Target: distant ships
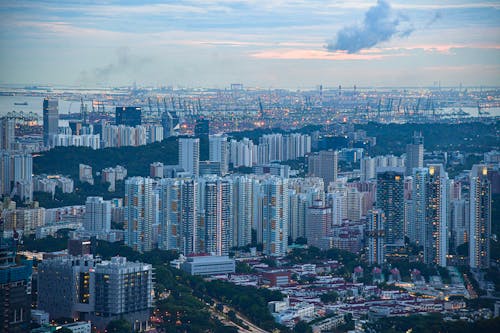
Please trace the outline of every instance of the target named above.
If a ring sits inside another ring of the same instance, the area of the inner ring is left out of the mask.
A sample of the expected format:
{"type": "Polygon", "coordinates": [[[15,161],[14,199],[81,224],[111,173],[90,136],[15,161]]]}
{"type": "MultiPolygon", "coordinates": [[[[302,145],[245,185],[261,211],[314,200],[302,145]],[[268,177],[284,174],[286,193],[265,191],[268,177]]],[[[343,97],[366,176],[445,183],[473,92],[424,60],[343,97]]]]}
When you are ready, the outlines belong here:
{"type": "Polygon", "coordinates": [[[14,102],[14,105],[21,106],[27,106],[28,104],[28,102],[24,101],[26,102],[14,102]]]}

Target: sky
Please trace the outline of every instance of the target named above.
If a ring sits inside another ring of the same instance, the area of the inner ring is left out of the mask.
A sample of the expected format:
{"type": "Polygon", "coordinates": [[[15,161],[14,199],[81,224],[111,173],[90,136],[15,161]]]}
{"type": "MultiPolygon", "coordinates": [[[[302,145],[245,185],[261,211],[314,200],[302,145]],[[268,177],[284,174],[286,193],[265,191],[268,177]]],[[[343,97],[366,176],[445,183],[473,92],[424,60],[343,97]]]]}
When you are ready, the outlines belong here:
{"type": "Polygon", "coordinates": [[[360,87],[405,86],[421,87],[436,86],[500,86],[500,1],[428,0],[359,0],[341,1],[297,0],[236,0],[120,1],[0,0],[0,84],[42,84],[90,87],[128,86],[135,82],[140,86],[159,86],[224,88],[233,83],[243,83],[246,87],[305,89],[313,88],[320,84],[331,87],[356,85],[360,87]]]}

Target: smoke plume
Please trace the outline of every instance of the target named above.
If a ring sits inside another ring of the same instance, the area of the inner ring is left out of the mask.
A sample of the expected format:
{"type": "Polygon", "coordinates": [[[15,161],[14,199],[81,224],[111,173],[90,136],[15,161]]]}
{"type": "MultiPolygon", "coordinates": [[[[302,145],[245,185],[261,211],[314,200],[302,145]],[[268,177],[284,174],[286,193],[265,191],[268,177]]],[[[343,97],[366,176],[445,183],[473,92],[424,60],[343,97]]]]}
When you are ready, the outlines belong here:
{"type": "Polygon", "coordinates": [[[403,15],[399,15],[395,14],[390,5],[384,0],[378,0],[376,5],[368,9],[366,13],[362,24],[358,25],[348,26],[341,29],[334,40],[328,41],[326,48],[330,51],[346,51],[349,53],[356,53],[363,49],[368,49],[373,47],[382,42],[390,40],[393,36],[402,37],[407,37],[415,30],[411,27],[402,28],[402,22],[409,21],[407,17],[403,15]]]}

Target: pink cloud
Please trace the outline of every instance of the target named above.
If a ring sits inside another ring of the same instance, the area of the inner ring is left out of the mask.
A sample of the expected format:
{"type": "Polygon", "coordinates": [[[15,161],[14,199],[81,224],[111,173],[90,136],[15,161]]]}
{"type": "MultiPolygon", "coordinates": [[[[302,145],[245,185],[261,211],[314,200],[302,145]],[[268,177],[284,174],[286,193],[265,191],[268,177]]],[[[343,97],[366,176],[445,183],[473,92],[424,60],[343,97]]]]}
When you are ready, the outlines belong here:
{"type": "Polygon", "coordinates": [[[263,59],[273,59],[296,60],[302,59],[307,60],[334,60],[338,61],[351,60],[378,60],[386,57],[401,56],[405,54],[384,54],[371,50],[357,54],[350,54],[343,51],[331,52],[320,50],[316,50],[296,49],[292,50],[288,49],[289,50],[272,50],[253,53],[250,56],[254,58],[263,59]]]}

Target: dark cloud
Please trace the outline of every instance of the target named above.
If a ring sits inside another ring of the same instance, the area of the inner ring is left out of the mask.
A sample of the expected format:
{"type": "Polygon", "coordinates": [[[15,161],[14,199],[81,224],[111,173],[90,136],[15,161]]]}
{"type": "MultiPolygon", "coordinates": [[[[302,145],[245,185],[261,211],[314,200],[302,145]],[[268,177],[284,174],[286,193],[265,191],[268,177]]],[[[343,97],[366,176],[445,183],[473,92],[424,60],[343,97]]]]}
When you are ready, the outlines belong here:
{"type": "Polygon", "coordinates": [[[434,23],[442,18],[442,14],[440,12],[436,12],[432,18],[427,22],[426,27],[426,28],[429,27],[434,24],[434,23]]]}
{"type": "Polygon", "coordinates": [[[336,39],[329,41],[326,47],[329,51],[346,51],[349,53],[356,53],[363,49],[367,49],[373,47],[382,42],[390,40],[393,36],[407,37],[415,30],[411,27],[402,28],[404,22],[409,22],[409,18],[402,14],[396,15],[392,9],[389,3],[383,0],[378,0],[376,5],[368,9],[365,15],[363,23],[360,25],[348,26],[341,29],[337,34],[336,39]]]}
{"type": "Polygon", "coordinates": [[[130,54],[130,51],[128,47],[120,47],[116,49],[117,61],[106,65],[89,70],[81,71],[79,79],[80,83],[104,83],[118,76],[122,76],[125,74],[135,74],[152,59],[139,57],[130,54]]]}

